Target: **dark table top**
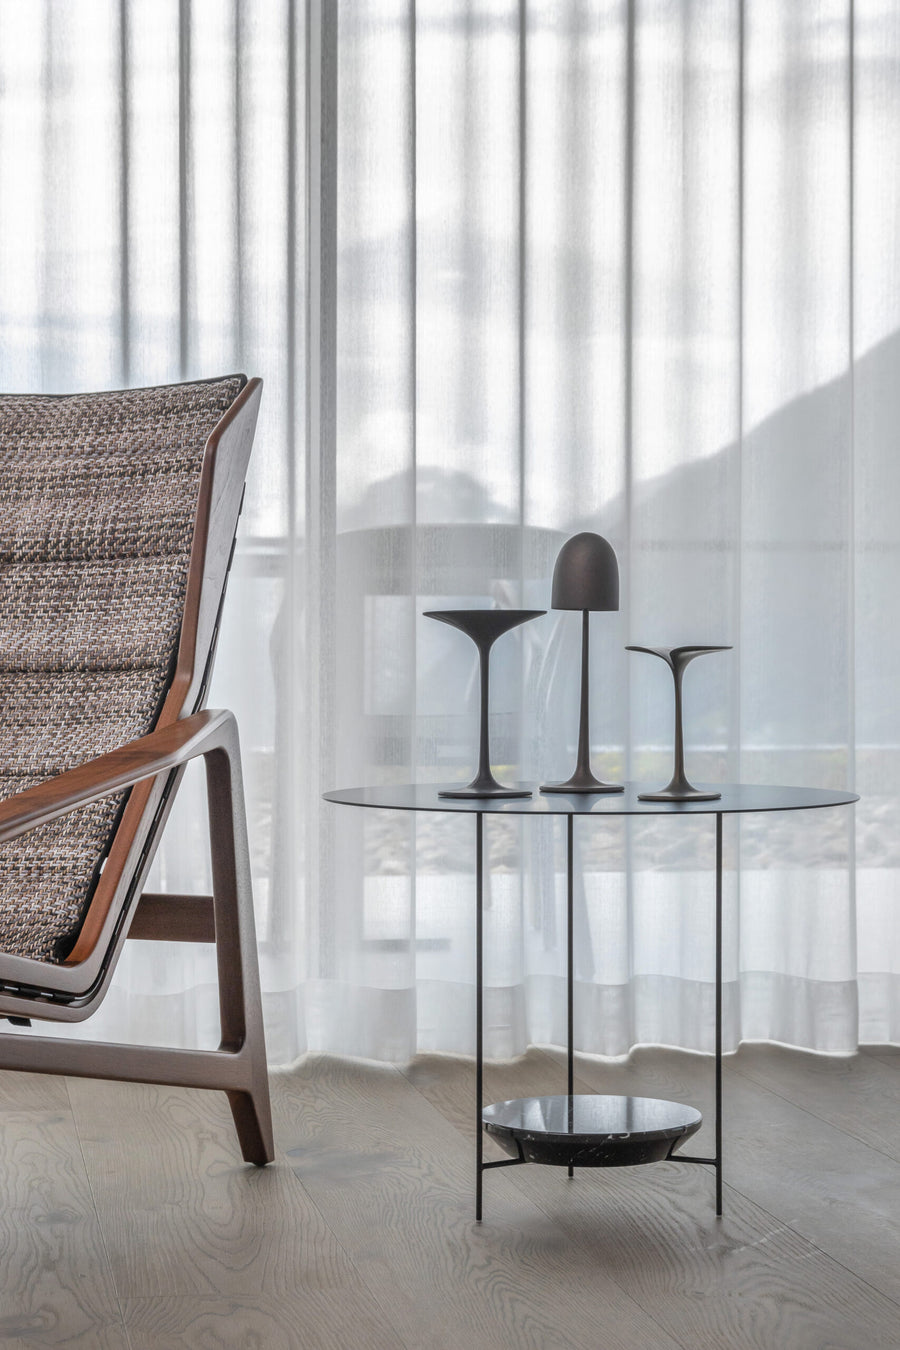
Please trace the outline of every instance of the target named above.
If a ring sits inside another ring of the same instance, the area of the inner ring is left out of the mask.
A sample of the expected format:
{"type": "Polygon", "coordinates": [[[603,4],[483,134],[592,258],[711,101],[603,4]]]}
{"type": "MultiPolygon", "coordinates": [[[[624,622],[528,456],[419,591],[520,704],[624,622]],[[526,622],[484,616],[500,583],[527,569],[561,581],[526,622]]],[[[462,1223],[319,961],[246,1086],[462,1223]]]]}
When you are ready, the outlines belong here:
{"type": "Polygon", "coordinates": [[[860,799],[852,792],[802,787],[746,784],[696,784],[721,792],[721,797],[713,801],[675,802],[638,801],[637,792],[658,790],[659,784],[629,783],[623,793],[587,795],[542,794],[535,783],[507,785],[532,788],[534,794],[528,798],[440,798],[438,791],[461,787],[460,783],[367,786],[330,791],[324,794],[326,800],[351,806],[404,810],[529,815],[672,815],[721,814],[809,809],[852,804],[860,799]]]}

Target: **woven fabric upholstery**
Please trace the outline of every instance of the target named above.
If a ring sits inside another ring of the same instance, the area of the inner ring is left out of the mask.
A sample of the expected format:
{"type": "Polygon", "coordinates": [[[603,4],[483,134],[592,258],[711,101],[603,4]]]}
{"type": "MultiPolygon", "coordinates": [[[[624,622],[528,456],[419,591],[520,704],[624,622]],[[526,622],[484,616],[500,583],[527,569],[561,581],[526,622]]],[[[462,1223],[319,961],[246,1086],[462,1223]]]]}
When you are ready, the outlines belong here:
{"type": "MultiPolygon", "coordinates": [[[[173,671],[181,624],[203,453],[207,437],[244,386],[243,375],[220,380],[140,390],[62,397],[0,395],[0,794],[3,798],[150,731],[155,723],[173,671]]],[[[124,798],[119,794],[0,846],[0,950],[49,962],[62,960],[73,944],[124,798]]]]}

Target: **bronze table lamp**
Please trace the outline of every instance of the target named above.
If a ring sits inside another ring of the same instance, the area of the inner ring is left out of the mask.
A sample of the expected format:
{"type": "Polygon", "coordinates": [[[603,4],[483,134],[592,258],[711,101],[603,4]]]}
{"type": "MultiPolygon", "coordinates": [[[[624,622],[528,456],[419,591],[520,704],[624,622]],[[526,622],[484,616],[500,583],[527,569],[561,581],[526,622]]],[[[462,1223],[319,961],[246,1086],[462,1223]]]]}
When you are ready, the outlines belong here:
{"type": "Polygon", "coordinates": [[[580,716],[577,761],[574,772],[568,781],[541,785],[542,793],[612,793],[624,791],[624,785],[604,782],[595,778],[590,766],[589,708],[589,615],[591,611],[617,611],[619,607],[619,576],[615,552],[606,539],[592,532],[581,532],[567,541],[560,550],[553,573],[551,608],[582,611],[582,650],[580,716]]]}

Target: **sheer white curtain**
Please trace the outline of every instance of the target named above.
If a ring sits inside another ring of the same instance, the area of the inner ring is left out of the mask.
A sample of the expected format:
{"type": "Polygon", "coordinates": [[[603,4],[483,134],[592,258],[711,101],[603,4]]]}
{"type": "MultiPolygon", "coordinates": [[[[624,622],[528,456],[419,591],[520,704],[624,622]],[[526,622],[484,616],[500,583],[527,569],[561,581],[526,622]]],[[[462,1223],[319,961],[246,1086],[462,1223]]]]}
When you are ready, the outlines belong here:
{"type": "MultiPolygon", "coordinates": [[[[241,728],[255,876],[255,899],[273,1054],[285,1061],[303,1044],[297,991],[305,976],[302,906],[304,716],[302,652],[305,485],[305,25],[302,5],[275,0],[0,0],[0,388],[52,392],[146,385],[242,370],[264,377],[264,396],[210,700],[236,710],[241,728]]],[[[216,1041],[215,964],[209,949],[135,943],[124,956],[107,1002],[83,1033],[115,1038],[119,1034],[174,1044],[216,1041]]],[[[156,888],[209,890],[202,770],[185,781],[152,880],[156,888]]]]}
{"type": "MultiPolygon", "coordinates": [[[[828,1050],[900,1036],[900,708],[898,281],[895,236],[900,200],[900,20],[890,0],[402,0],[80,0],[0,1],[0,382],[3,388],[56,390],[147,383],[241,368],[266,378],[264,410],[212,701],[233,705],[243,724],[270,1049],[276,1062],[310,1048],[402,1061],[418,1049],[473,1050],[474,826],[470,819],[357,813],[319,802],[326,786],[466,776],[475,742],[475,655],[461,635],[420,618],[424,608],[490,604],[546,607],[555,552],[579,528],[603,532],[619,554],[623,607],[592,622],[594,759],[605,774],[663,780],[669,760],[671,704],[666,671],[624,643],[733,642],[735,650],[692,666],[687,685],[688,764],[696,777],[852,787],[864,795],[859,808],[727,823],[726,960],[728,1039],[771,1037],[828,1050]]],[[[579,1047],[618,1054],[637,1041],[712,1046],[712,822],[580,823],[576,1016],[579,1047]]],[[[487,1052],[502,1056],[564,1037],[564,834],[552,821],[488,822],[487,1052]]],[[[578,616],[553,613],[502,640],[493,665],[493,751],[509,776],[566,776],[575,758],[578,616]]],[[[212,1037],[216,994],[209,955],[142,947],[122,963],[103,1023],[155,1039],[212,1037]]],[[[206,885],[196,788],[161,855],[157,885],[206,885]]]]}

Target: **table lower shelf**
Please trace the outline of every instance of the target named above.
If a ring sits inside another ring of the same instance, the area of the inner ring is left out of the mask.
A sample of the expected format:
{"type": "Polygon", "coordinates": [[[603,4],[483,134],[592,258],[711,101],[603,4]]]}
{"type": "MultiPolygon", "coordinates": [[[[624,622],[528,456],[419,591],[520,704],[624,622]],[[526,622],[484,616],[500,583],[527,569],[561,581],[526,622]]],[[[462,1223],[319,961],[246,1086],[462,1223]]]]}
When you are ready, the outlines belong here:
{"type": "Polygon", "coordinates": [[[699,1129],[703,1119],[698,1111],[680,1103],[640,1097],[589,1095],[531,1097],[497,1103],[483,1108],[482,1117],[485,1130],[513,1158],[519,1161],[561,1166],[594,1167],[629,1166],[660,1161],[671,1158],[680,1144],[699,1129]]]}

